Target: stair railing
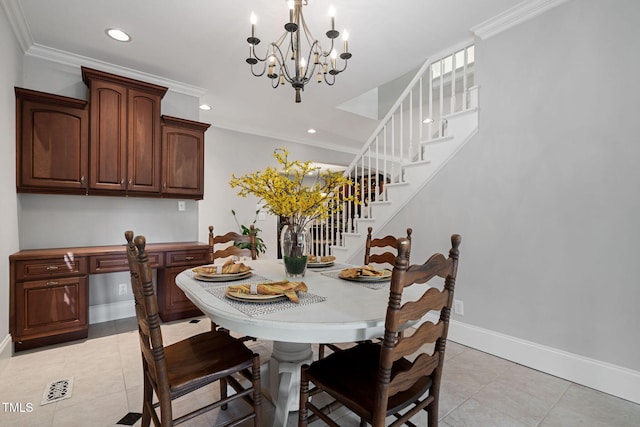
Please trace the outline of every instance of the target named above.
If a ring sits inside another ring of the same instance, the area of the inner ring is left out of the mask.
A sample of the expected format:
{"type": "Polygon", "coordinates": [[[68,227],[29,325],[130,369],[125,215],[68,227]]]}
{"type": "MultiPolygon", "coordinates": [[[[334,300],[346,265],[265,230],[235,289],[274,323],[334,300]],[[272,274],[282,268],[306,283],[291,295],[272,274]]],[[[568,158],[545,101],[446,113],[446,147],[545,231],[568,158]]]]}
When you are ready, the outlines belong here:
{"type": "Polygon", "coordinates": [[[342,202],[342,209],[327,220],[318,221],[312,225],[313,253],[317,255],[327,255],[331,253],[331,246],[343,246],[345,233],[357,232],[357,219],[372,218],[372,205],[376,203],[387,203],[386,186],[404,183],[403,164],[429,161],[425,143],[447,136],[447,116],[470,108],[470,90],[474,85],[474,41],[466,41],[426,60],[347,168],[344,173],[355,184],[342,190],[348,195],[357,194],[360,204],[342,202]]]}

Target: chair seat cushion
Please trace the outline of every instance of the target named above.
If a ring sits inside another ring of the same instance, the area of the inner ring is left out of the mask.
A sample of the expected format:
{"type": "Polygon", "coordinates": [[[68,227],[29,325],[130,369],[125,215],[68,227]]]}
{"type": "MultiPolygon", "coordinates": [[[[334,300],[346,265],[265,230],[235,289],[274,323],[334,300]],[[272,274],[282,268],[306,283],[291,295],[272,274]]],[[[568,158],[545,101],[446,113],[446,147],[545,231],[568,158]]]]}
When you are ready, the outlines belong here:
{"type": "Polygon", "coordinates": [[[196,335],[168,346],[164,347],[169,382],[172,393],[180,393],[180,390],[186,387],[193,388],[194,383],[200,382],[205,385],[222,377],[227,376],[230,372],[251,367],[253,354],[243,343],[224,332],[211,331],[196,335]]]}
{"type": "MultiPolygon", "coordinates": [[[[366,342],[343,351],[336,352],[311,364],[307,372],[309,379],[319,388],[341,401],[350,409],[366,420],[370,420],[372,416],[372,411],[375,406],[374,399],[381,347],[380,344],[366,342]]],[[[409,389],[389,397],[387,415],[395,413],[413,402],[421,396],[429,389],[431,382],[430,377],[423,377],[409,389]]],[[[393,364],[391,378],[398,372],[406,369],[411,365],[408,360],[401,358],[393,364]]]]}

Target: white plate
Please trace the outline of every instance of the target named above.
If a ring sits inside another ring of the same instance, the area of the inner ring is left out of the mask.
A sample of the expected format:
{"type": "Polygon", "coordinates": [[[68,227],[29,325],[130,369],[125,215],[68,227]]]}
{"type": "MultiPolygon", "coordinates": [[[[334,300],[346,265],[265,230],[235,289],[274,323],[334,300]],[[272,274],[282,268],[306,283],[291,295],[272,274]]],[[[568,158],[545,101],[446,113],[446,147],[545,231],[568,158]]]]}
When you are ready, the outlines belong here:
{"type": "Polygon", "coordinates": [[[238,292],[230,291],[225,292],[225,296],[231,299],[240,301],[245,302],[268,302],[280,300],[288,298],[284,294],[276,295],[247,294],[238,292]]]}
{"type": "Polygon", "coordinates": [[[325,262],[315,262],[313,263],[309,262],[307,263],[307,267],[312,268],[316,268],[325,267],[329,266],[334,265],[335,261],[329,261],[325,262]]]}
{"type": "Polygon", "coordinates": [[[204,276],[194,273],[194,279],[202,281],[218,282],[225,281],[231,281],[238,280],[250,277],[252,275],[252,271],[246,271],[246,272],[230,274],[224,274],[208,275],[204,276]]]}

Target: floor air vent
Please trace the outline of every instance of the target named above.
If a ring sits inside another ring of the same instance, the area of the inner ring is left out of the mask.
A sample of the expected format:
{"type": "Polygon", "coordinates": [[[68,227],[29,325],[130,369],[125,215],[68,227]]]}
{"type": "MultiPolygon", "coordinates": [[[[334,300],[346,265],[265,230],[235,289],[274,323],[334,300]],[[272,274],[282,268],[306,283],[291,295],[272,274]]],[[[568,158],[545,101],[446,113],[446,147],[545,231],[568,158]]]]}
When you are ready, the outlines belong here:
{"type": "Polygon", "coordinates": [[[73,384],[73,377],[69,378],[50,382],[46,387],[42,398],[41,405],[44,405],[66,399],[71,397],[73,384]]]}

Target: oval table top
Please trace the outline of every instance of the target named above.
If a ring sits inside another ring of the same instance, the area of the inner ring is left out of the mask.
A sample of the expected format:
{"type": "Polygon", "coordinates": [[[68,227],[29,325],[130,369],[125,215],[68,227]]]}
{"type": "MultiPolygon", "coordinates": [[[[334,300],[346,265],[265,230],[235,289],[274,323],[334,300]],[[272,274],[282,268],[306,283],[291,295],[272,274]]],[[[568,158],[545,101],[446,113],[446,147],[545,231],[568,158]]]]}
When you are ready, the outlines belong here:
{"type": "MultiPolygon", "coordinates": [[[[238,305],[220,295],[220,290],[236,282],[206,282],[195,279],[190,269],[182,272],[176,277],[176,284],[194,304],[216,323],[230,330],[246,335],[269,340],[296,343],[351,342],[370,339],[384,335],[384,324],[389,296],[389,280],[375,284],[376,290],[366,286],[371,283],[352,282],[336,277],[340,267],[335,270],[327,268],[319,270],[308,268],[304,277],[289,281],[302,281],[308,286],[308,294],[324,301],[297,305],[285,301],[286,309],[265,314],[248,314],[238,309],[238,305]],[[214,288],[218,288],[217,295],[214,288]]],[[[280,260],[250,260],[242,262],[252,267],[254,279],[278,281],[285,279],[284,268],[280,260]]],[[[410,287],[404,290],[403,300],[416,299],[425,289],[420,287],[410,287]]],[[[250,305],[254,303],[242,303],[250,305]]]]}

